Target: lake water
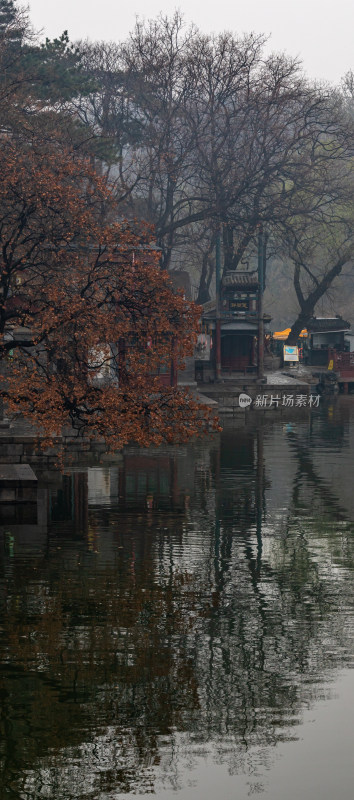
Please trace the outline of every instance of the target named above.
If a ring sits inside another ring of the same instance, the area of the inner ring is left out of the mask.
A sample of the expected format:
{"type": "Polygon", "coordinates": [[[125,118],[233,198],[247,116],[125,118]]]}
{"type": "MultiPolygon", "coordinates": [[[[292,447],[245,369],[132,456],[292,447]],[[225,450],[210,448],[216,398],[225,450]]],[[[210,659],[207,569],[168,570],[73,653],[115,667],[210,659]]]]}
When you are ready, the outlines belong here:
{"type": "Polygon", "coordinates": [[[353,724],[354,676],[354,397],[338,397],[316,409],[290,414],[254,412],[243,419],[226,422],[223,433],[189,446],[145,451],[130,448],[119,462],[99,467],[40,475],[38,514],[3,520],[0,538],[0,800],[110,800],[155,794],[157,800],[240,800],[257,795],[265,800],[352,800],[354,792],[353,724]]]}

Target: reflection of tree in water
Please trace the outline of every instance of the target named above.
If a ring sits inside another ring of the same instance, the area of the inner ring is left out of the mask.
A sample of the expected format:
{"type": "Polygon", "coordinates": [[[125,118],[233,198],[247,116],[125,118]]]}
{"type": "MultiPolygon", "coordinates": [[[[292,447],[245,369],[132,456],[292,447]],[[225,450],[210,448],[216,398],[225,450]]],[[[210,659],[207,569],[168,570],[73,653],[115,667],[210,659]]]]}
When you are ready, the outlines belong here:
{"type": "MultiPolygon", "coordinates": [[[[192,764],[195,755],[213,743],[215,757],[235,772],[243,768],[251,747],[263,764],[269,759],[268,746],[290,736],[304,705],[321,692],[320,685],[332,667],[346,663],[346,639],[351,633],[343,623],[342,607],[351,600],[346,593],[346,572],[339,573],[334,562],[317,556],[311,538],[314,528],[308,518],[293,522],[300,502],[298,485],[294,486],[288,523],[281,534],[262,536],[271,471],[263,444],[263,430],[227,434],[209,449],[205,444],[187,450],[188,470],[194,474],[189,510],[178,494],[177,511],[167,501],[157,510],[142,504],[137,513],[114,506],[88,507],[86,539],[58,538],[52,525],[48,551],[41,559],[15,563],[7,581],[5,560],[6,612],[0,645],[4,667],[1,726],[2,798],[23,797],[33,800],[50,793],[55,799],[103,797],[105,792],[153,791],[156,768],[176,787],[180,784],[180,733],[187,736],[183,746],[192,764]]],[[[291,442],[292,457],[301,461],[301,478],[314,492],[316,483],[291,442]]],[[[173,478],[181,465],[168,466],[173,478]]]]}
{"type": "MultiPolygon", "coordinates": [[[[289,431],[287,435],[293,455],[297,463],[297,469],[292,492],[292,501],[288,514],[288,528],[293,524],[293,520],[299,509],[305,518],[307,514],[311,513],[311,529],[326,544],[328,556],[336,558],[337,564],[341,563],[347,567],[354,568],[354,551],[353,524],[341,496],[341,485],[331,486],[321,473],[321,466],[317,464],[318,452],[316,446],[318,439],[311,425],[308,437],[301,436],[295,431],[289,431]],[[340,529],[341,536],[337,535],[340,529]]],[[[335,418],[331,427],[327,420],[327,427],[332,431],[332,437],[326,437],[332,442],[332,450],[324,456],[331,462],[333,451],[340,443],[347,448],[349,443],[344,438],[344,428],[335,418]]],[[[320,443],[323,447],[322,434],[320,443]]],[[[343,422],[341,413],[340,420],[343,422]]]]}

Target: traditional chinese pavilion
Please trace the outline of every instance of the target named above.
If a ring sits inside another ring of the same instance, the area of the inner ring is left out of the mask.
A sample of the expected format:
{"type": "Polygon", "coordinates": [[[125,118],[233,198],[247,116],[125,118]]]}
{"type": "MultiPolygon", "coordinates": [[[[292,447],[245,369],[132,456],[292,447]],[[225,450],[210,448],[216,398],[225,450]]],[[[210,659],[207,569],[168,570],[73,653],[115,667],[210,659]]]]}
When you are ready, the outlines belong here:
{"type": "Polygon", "coordinates": [[[210,336],[210,347],[205,348],[206,357],[196,359],[196,375],[198,380],[205,381],[223,378],[232,377],[234,373],[257,373],[257,342],[259,323],[259,298],[260,292],[258,271],[237,271],[226,271],[221,281],[219,302],[213,301],[205,304],[202,320],[204,336],[210,336]]]}

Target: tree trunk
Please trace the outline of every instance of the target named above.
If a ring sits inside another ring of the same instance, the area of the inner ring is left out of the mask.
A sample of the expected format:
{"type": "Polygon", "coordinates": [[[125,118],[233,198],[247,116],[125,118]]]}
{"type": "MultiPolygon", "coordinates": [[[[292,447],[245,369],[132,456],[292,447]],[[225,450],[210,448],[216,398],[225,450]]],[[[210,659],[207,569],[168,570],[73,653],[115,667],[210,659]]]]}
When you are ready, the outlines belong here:
{"type": "Polygon", "coordinates": [[[296,345],[301,332],[303,328],[306,328],[306,326],[313,315],[314,309],[313,303],[305,303],[303,308],[302,308],[298,317],[295,321],[292,327],[288,337],[285,343],[291,345],[296,345]]]}
{"type": "Polygon", "coordinates": [[[330,269],[312,292],[305,299],[302,293],[300,285],[300,267],[296,264],[294,279],[294,284],[300,307],[300,312],[292,327],[288,337],[286,341],[288,345],[292,346],[296,345],[301,332],[302,328],[307,326],[310,319],[313,315],[317,303],[326,293],[330,287],[333,281],[341,272],[343,267],[349,261],[348,254],[338,259],[334,266],[330,269]]]}

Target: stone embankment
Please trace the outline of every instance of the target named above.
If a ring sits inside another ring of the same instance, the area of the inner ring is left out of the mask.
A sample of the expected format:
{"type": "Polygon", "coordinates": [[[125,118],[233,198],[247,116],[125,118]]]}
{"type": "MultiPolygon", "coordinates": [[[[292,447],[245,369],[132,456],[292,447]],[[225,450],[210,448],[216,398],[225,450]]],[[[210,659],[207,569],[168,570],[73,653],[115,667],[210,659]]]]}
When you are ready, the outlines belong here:
{"type": "Polygon", "coordinates": [[[218,382],[198,385],[200,392],[217,402],[220,415],[243,413],[246,409],[281,410],[287,408],[302,409],[311,407],[317,403],[313,398],[316,396],[318,380],[307,368],[290,372],[282,370],[267,373],[261,382],[253,375],[235,375],[224,379],[218,382]],[[244,398],[246,394],[249,398],[249,402],[244,398]]]}
{"type": "Polygon", "coordinates": [[[32,426],[19,418],[10,422],[2,422],[0,428],[0,465],[23,464],[40,465],[41,469],[55,467],[58,463],[59,454],[62,450],[65,454],[65,461],[69,464],[82,462],[84,457],[86,463],[97,463],[106,452],[107,447],[104,441],[91,442],[76,436],[70,431],[65,431],[61,437],[54,438],[52,447],[43,449],[40,442],[40,438],[32,426]]]}

